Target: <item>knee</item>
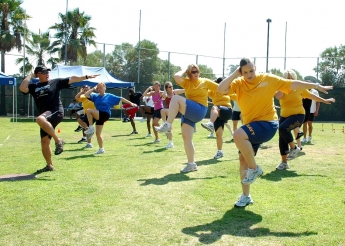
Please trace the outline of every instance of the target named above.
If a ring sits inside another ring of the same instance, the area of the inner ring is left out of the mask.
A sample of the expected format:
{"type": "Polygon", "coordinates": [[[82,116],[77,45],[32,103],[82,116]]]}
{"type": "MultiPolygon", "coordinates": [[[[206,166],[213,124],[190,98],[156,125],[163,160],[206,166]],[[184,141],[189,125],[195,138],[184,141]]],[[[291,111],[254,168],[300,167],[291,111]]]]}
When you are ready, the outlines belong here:
{"type": "Polygon", "coordinates": [[[36,123],[40,125],[41,124],[46,121],[46,118],[42,116],[38,116],[36,119],[36,123]]]}

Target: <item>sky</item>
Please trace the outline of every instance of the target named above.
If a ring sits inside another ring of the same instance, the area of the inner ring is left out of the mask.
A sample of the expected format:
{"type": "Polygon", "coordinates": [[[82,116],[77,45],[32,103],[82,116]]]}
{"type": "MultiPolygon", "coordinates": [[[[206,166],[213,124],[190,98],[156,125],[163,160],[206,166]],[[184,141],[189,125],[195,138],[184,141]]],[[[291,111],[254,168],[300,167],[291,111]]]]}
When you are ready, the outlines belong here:
{"type": "MultiPolygon", "coordinates": [[[[228,0],[198,1],[172,0],[174,1],[154,0],[24,0],[22,6],[31,17],[26,24],[31,31],[38,33],[47,31],[49,26],[61,22],[57,13],[66,13],[66,6],[70,10],[77,8],[91,16],[90,26],[96,28],[95,32],[98,49],[103,50],[103,43],[108,44],[104,46],[107,54],[113,50],[113,45],[126,42],[135,45],[139,42],[139,21],[141,21],[140,30],[140,40],[146,39],[156,43],[160,51],[159,57],[167,60],[169,51],[172,64],[186,68],[188,64],[197,62],[211,67],[216,74],[221,76],[223,72],[223,62],[222,57],[228,58],[224,65],[226,69],[230,64],[237,65],[241,57],[249,57],[254,58],[259,72],[266,72],[266,61],[268,37],[268,18],[272,20],[269,26],[269,50],[268,69],[277,68],[284,72],[284,57],[286,48],[286,68],[296,69],[303,76],[317,76],[313,69],[317,64],[317,57],[327,48],[341,45],[345,43],[345,34],[344,30],[345,16],[338,0],[319,1],[303,0],[254,0],[232,1],[228,0]]],[[[18,73],[19,66],[15,66],[15,52],[11,51],[6,57],[6,74],[18,73]]],[[[96,49],[89,47],[89,53],[96,49]]]]}

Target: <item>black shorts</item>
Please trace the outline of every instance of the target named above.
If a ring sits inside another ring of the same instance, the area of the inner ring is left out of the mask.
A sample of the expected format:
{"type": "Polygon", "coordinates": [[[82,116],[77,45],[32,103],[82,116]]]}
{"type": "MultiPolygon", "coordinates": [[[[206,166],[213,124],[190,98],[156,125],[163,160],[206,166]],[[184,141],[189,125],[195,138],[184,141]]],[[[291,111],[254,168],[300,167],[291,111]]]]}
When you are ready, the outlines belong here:
{"type": "Polygon", "coordinates": [[[161,119],[161,109],[157,109],[159,110],[154,110],[153,117],[151,118],[157,118],[161,119]]]}
{"type": "Polygon", "coordinates": [[[101,111],[99,111],[99,118],[100,119],[96,120],[96,125],[104,125],[104,121],[105,123],[110,117],[110,116],[107,112],[101,111]]]}
{"type": "Polygon", "coordinates": [[[314,120],[314,113],[309,113],[307,121],[313,122],[314,120]]]}
{"type": "Polygon", "coordinates": [[[214,123],[214,128],[216,132],[220,126],[223,130],[224,128],[224,124],[229,120],[232,118],[232,108],[229,108],[225,106],[218,106],[219,110],[219,116],[214,123]]]}
{"type": "Polygon", "coordinates": [[[239,111],[232,111],[232,120],[235,121],[241,120],[240,116],[241,118],[241,112],[239,111]]]}
{"type": "MultiPolygon", "coordinates": [[[[43,113],[39,116],[42,116],[46,118],[48,122],[50,122],[53,128],[55,129],[58,124],[62,121],[63,117],[63,112],[57,111],[53,112],[49,111],[47,111],[43,113]]],[[[41,138],[42,138],[48,135],[51,140],[51,136],[47,133],[41,128],[40,129],[40,134],[41,138]]]]}
{"type": "Polygon", "coordinates": [[[310,116],[310,111],[305,111],[305,117],[303,123],[306,123],[308,120],[310,116]]]}

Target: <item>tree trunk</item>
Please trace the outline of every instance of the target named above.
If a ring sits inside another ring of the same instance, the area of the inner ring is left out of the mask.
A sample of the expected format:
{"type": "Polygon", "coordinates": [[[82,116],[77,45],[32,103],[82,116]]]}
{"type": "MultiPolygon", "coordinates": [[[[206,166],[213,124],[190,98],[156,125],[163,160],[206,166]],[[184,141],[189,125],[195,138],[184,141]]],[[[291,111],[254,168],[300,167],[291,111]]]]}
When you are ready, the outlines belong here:
{"type": "MultiPolygon", "coordinates": [[[[5,92],[6,94],[5,86],[0,86],[1,87],[1,91],[0,108],[0,115],[7,115],[6,106],[6,97],[5,92]]],[[[1,70],[4,74],[5,72],[5,50],[1,50],[1,70]]]]}

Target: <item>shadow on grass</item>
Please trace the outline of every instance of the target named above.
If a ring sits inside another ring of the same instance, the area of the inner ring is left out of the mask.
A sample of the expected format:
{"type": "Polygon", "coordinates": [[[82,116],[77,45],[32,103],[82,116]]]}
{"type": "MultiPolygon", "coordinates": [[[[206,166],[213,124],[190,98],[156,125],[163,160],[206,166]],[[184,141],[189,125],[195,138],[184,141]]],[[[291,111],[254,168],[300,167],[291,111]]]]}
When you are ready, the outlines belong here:
{"type": "Polygon", "coordinates": [[[38,178],[36,173],[32,173],[34,174],[11,174],[1,175],[0,178],[0,182],[17,181],[22,181],[39,180],[46,180],[48,181],[53,179],[51,179],[42,177],[38,178]]]}
{"type": "Polygon", "coordinates": [[[228,235],[242,237],[262,237],[266,236],[287,237],[296,237],[317,235],[317,232],[313,232],[307,231],[298,233],[288,232],[273,232],[268,228],[262,228],[258,227],[253,229],[251,229],[252,226],[262,221],[262,216],[246,210],[242,208],[232,208],[231,210],[227,211],[221,219],[214,221],[210,223],[189,227],[182,229],[182,232],[189,235],[194,236],[199,238],[199,242],[203,244],[210,244],[214,243],[220,239],[224,235],[228,235]]]}
{"type": "Polygon", "coordinates": [[[151,185],[165,185],[171,182],[181,182],[195,180],[201,180],[199,179],[205,180],[217,178],[226,178],[226,176],[207,177],[201,178],[192,178],[187,175],[183,173],[177,173],[173,174],[169,174],[161,178],[144,179],[140,179],[136,181],[145,181],[141,184],[140,185],[142,186],[151,185]]]}
{"type": "Polygon", "coordinates": [[[327,177],[323,175],[315,175],[299,174],[295,171],[289,170],[275,170],[271,172],[263,175],[261,178],[264,179],[272,181],[280,181],[284,178],[291,178],[303,176],[310,176],[323,177],[327,177]]]}
{"type": "Polygon", "coordinates": [[[86,158],[95,157],[96,155],[92,153],[93,154],[87,154],[76,156],[68,157],[64,159],[66,160],[72,160],[82,158],[86,158]]]}

